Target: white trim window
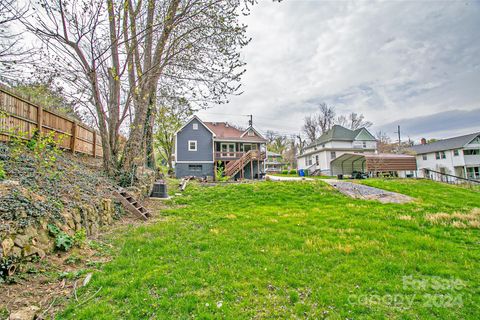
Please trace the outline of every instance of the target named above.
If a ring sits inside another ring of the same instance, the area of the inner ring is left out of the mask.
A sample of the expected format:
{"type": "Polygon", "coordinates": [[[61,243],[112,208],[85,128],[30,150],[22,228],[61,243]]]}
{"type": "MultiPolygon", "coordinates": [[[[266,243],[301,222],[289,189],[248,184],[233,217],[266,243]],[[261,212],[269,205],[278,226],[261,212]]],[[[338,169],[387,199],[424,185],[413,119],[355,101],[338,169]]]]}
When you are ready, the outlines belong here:
{"type": "Polygon", "coordinates": [[[197,151],[197,140],[189,140],[188,143],[188,151],[197,151]]]}
{"type": "Polygon", "coordinates": [[[423,154],[422,157],[423,160],[428,160],[428,158],[427,154],[423,154]]]}
{"type": "Polygon", "coordinates": [[[193,129],[194,130],[198,130],[198,123],[193,123],[192,127],[193,129]]]}

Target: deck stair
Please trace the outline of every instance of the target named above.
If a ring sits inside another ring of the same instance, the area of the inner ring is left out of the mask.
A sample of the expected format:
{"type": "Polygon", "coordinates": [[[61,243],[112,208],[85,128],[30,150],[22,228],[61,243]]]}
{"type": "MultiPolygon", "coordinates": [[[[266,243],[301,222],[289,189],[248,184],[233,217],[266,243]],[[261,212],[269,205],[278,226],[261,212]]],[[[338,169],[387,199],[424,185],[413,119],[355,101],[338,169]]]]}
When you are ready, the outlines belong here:
{"type": "Polygon", "coordinates": [[[225,169],[225,175],[233,178],[233,177],[243,169],[247,165],[252,161],[257,160],[262,160],[262,162],[265,158],[265,153],[261,152],[257,150],[251,150],[247,152],[242,156],[242,157],[234,161],[229,162],[226,166],[225,169]]]}
{"type": "Polygon", "coordinates": [[[150,212],[141,204],[130,194],[123,190],[118,190],[120,191],[114,191],[113,194],[122,204],[129,212],[139,217],[144,220],[148,220],[148,218],[152,216],[150,212]]]}

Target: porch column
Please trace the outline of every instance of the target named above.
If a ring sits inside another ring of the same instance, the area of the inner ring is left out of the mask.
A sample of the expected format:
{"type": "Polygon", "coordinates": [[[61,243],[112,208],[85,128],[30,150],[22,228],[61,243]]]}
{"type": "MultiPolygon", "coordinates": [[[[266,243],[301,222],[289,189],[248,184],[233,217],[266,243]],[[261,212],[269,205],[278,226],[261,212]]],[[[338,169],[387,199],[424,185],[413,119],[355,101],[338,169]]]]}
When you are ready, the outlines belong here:
{"type": "Polygon", "coordinates": [[[213,178],[215,182],[217,179],[216,174],[217,176],[217,163],[218,162],[214,161],[214,173],[213,178]]]}
{"type": "Polygon", "coordinates": [[[257,178],[260,179],[260,161],[261,160],[257,159],[257,178]]]}
{"type": "Polygon", "coordinates": [[[253,170],[253,160],[250,161],[251,173],[251,179],[253,180],[254,179],[253,170]]]}

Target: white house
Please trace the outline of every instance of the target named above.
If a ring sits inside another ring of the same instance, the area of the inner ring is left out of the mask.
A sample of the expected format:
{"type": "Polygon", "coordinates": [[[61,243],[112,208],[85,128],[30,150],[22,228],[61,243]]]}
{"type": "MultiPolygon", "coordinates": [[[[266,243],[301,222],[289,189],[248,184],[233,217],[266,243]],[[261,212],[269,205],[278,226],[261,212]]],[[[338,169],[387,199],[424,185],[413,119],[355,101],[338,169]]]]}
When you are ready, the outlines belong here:
{"type": "Polygon", "coordinates": [[[298,169],[307,169],[311,173],[315,172],[318,174],[331,175],[331,161],[346,153],[376,153],[377,147],[377,142],[374,136],[365,128],[360,128],[355,130],[351,130],[339,125],[334,125],[332,128],[323,134],[315,141],[306,147],[301,154],[297,156],[297,165],[298,169]]]}
{"type": "Polygon", "coordinates": [[[424,172],[423,168],[464,178],[480,180],[480,132],[470,134],[437,141],[432,143],[426,143],[425,139],[422,139],[422,143],[411,148],[415,153],[420,177],[424,172]]]}

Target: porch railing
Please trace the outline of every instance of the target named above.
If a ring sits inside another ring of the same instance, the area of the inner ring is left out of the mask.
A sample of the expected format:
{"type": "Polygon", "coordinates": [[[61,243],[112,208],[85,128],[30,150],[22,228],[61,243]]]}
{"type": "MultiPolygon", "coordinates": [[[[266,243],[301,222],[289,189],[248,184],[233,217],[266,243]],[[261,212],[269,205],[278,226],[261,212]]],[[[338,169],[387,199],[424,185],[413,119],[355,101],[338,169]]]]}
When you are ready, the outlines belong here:
{"type": "Polygon", "coordinates": [[[230,152],[224,151],[226,152],[215,152],[215,160],[232,160],[241,158],[245,153],[246,152],[230,152]]]}
{"type": "MultiPolygon", "coordinates": [[[[236,160],[241,158],[247,153],[245,152],[215,152],[214,155],[215,156],[215,160],[236,160]]],[[[266,153],[264,152],[260,152],[257,150],[252,150],[250,151],[258,156],[259,156],[260,160],[265,160],[266,158],[266,153]]]]}

